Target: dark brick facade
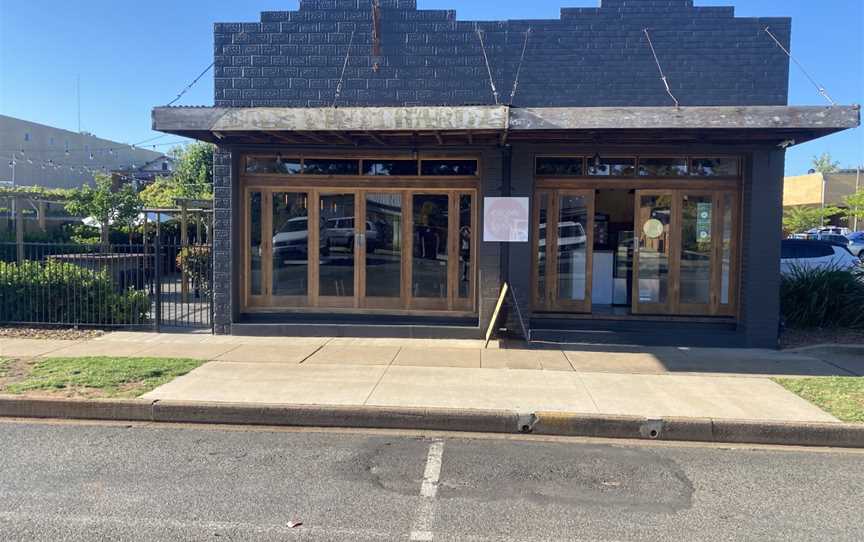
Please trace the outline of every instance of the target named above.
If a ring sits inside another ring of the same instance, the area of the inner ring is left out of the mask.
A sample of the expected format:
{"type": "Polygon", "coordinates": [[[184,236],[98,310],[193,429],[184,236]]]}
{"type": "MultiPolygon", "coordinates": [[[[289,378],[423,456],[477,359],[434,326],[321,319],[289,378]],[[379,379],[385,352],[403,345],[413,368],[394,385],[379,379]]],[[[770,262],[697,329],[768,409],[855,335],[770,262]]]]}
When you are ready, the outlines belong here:
{"type": "Polygon", "coordinates": [[[214,155],[214,233],[213,237],[214,267],[214,292],[213,304],[214,332],[218,334],[229,334],[234,313],[234,289],[232,279],[235,273],[234,264],[235,260],[232,256],[233,235],[232,220],[234,200],[234,193],[232,153],[228,149],[220,148],[214,155]]]}
{"type": "Polygon", "coordinates": [[[559,20],[458,21],[454,10],[417,10],[415,0],[380,0],[380,56],[373,56],[372,0],[301,0],[299,11],[263,12],[260,23],[216,23],[215,28],[215,106],[311,107],[332,105],[353,31],[354,37],[339,104],[345,106],[441,105],[494,104],[494,99],[475,24],[481,31],[501,104],[509,103],[527,29],[532,29],[514,106],[671,106],[643,31],[647,27],[673,91],[682,105],[786,105],[789,62],[764,31],[766,25],[788,46],[792,22],[786,18],[735,18],[733,7],[693,7],[693,0],[603,0],[601,8],[563,8],[559,20]]]}
{"type": "MultiPolygon", "coordinates": [[[[790,62],[764,32],[766,25],[788,46],[791,26],[790,19],[736,18],[731,7],[694,7],[692,0],[603,0],[600,8],[564,8],[558,20],[479,22],[501,104],[508,104],[527,28],[532,30],[514,106],[671,106],[642,30],[648,28],[673,92],[683,105],[786,105],[790,62]]],[[[264,12],[260,23],[216,23],[215,105],[222,107],[316,107],[332,105],[353,31],[354,37],[339,106],[362,106],[494,104],[475,22],[458,21],[454,11],[416,10],[416,0],[381,0],[380,55],[372,57],[372,0],[301,0],[299,11],[264,12]]],[[[741,302],[738,330],[741,345],[768,347],[776,345],[779,304],[779,260],[783,151],[742,144],[736,147],[700,146],[698,152],[746,156],[743,192],[741,302]]],[[[237,172],[239,156],[249,149],[223,146],[215,157],[214,318],[216,333],[230,333],[239,316],[240,269],[238,220],[242,206],[237,172]]],[[[535,154],[581,152],[588,156],[599,149],[537,143],[460,149],[482,157],[483,177],[479,197],[505,195],[532,197],[534,192],[533,164],[535,154]]],[[[503,280],[513,284],[524,310],[528,308],[532,282],[532,247],[528,244],[481,243],[479,252],[478,335],[488,324],[503,280]]],[[[659,142],[649,150],[658,155],[682,153],[681,147],[659,142]]],[[[628,154],[647,152],[648,148],[610,147],[612,142],[598,150],[628,154]]],[[[286,146],[275,141],[262,147],[284,150],[286,146]]]]}

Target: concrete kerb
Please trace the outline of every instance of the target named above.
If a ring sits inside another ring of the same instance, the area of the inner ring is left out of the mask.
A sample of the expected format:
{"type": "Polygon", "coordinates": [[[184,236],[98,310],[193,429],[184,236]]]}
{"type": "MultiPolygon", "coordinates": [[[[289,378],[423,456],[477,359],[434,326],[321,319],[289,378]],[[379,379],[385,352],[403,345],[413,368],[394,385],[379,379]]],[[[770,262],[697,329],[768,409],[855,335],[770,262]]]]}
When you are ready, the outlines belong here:
{"type": "Polygon", "coordinates": [[[822,344],[812,345],[787,349],[782,350],[782,352],[789,353],[795,353],[806,354],[816,352],[828,353],[857,354],[864,356],[864,345],[859,345],[835,343],[824,343],[822,344]]]}
{"type": "Polygon", "coordinates": [[[720,443],[787,445],[825,447],[864,448],[864,425],[836,423],[801,423],[722,420],[707,418],[675,418],[649,419],[641,417],[550,412],[524,414],[501,410],[467,410],[411,408],[280,405],[261,405],[135,400],[110,400],[35,399],[0,395],[0,417],[174,423],[310,427],[331,427],[499,433],[508,434],[531,433],[540,435],[720,443]]]}

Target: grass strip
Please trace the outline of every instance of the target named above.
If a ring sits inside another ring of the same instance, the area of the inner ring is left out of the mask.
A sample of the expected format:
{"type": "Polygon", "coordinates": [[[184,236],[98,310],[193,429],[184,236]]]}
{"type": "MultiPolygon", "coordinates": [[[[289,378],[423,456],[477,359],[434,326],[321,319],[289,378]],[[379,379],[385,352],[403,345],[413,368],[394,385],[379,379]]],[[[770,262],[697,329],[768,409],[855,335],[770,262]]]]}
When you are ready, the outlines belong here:
{"type": "Polygon", "coordinates": [[[21,394],[33,391],[65,391],[91,392],[97,389],[99,397],[112,398],[125,398],[136,397],[189,372],[201,365],[202,361],[192,359],[117,357],[93,357],[61,358],[45,358],[37,362],[28,376],[22,380],[8,385],[4,391],[8,393],[21,394]]]}
{"type": "Polygon", "coordinates": [[[773,380],[786,389],[796,394],[826,411],[842,421],[864,423],[864,377],[814,377],[812,378],[778,378],[773,380]]]}

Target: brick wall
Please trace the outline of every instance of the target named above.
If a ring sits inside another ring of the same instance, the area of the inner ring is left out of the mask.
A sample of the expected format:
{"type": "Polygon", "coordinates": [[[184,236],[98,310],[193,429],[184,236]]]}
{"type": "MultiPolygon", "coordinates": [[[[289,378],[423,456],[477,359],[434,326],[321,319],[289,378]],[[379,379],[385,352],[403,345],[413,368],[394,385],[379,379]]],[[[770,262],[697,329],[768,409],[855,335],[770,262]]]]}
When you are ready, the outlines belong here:
{"type": "MultiPolygon", "coordinates": [[[[671,106],[642,30],[647,27],[673,91],[683,105],[786,105],[789,62],[763,30],[768,25],[784,45],[790,43],[791,21],[786,18],[736,18],[732,7],[694,7],[692,0],[603,0],[601,8],[563,8],[558,20],[515,20],[479,23],[501,103],[508,103],[528,27],[532,29],[514,106],[671,106]]],[[[380,0],[380,56],[373,56],[371,0],[301,0],[299,11],[264,12],[256,23],[216,23],[215,28],[215,100],[217,106],[315,107],[332,105],[353,31],[354,35],[339,105],[451,105],[495,103],[474,21],[458,21],[454,10],[417,10],[415,0],[380,0]]]]}
{"type": "Polygon", "coordinates": [[[230,334],[233,312],[233,301],[234,289],[232,285],[232,277],[237,276],[232,269],[233,254],[232,249],[232,203],[234,190],[232,154],[228,149],[219,148],[214,155],[214,233],[213,242],[214,268],[213,272],[214,286],[213,302],[214,306],[214,334],[230,334]]]}

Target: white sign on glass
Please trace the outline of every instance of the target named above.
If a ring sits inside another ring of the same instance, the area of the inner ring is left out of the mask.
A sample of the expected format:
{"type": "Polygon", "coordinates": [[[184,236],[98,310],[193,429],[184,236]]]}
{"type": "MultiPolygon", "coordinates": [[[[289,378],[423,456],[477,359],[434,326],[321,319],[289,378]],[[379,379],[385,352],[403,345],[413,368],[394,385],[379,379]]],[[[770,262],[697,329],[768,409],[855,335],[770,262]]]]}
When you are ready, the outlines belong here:
{"type": "Polygon", "coordinates": [[[484,202],[484,233],[483,238],[484,242],[499,242],[520,243],[529,241],[530,203],[528,197],[485,197],[484,202]]]}

